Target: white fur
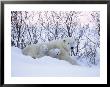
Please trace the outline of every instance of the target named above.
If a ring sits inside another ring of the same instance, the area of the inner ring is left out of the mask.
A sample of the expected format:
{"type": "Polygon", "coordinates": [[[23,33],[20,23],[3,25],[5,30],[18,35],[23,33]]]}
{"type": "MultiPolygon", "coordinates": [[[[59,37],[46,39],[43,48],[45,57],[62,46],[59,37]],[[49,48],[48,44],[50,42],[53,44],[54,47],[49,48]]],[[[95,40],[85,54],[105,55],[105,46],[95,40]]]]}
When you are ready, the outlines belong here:
{"type": "Polygon", "coordinates": [[[58,58],[61,52],[61,50],[57,48],[54,48],[50,50],[49,49],[48,56],[50,56],[54,58],[58,58]]]}
{"type": "Polygon", "coordinates": [[[38,58],[42,57],[46,55],[48,51],[48,49],[47,45],[41,44],[33,44],[31,45],[30,45],[24,48],[22,51],[23,54],[26,55],[30,56],[35,59],[38,58]]]}
{"type": "Polygon", "coordinates": [[[45,52],[42,47],[44,44],[45,46],[48,50],[48,51],[52,51],[50,50],[55,48],[60,49],[60,54],[58,55],[58,59],[67,61],[68,62],[72,64],[77,64],[76,61],[70,58],[69,53],[72,46],[73,48],[74,44],[74,38],[70,37],[62,39],[58,40],[54,40],[46,43],[44,43],[33,45],[28,46],[24,49],[23,50],[22,52],[24,53],[22,54],[29,55],[34,58],[39,58],[49,54],[46,53],[48,53],[46,49],[45,52]]]}

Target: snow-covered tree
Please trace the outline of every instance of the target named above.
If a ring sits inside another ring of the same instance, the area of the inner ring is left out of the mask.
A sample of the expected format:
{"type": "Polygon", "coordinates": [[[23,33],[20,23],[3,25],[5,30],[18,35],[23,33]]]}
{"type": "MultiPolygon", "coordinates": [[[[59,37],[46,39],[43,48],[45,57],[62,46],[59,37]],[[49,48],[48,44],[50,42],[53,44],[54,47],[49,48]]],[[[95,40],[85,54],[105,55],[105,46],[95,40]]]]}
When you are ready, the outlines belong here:
{"type": "Polygon", "coordinates": [[[94,65],[98,64],[99,58],[97,55],[100,55],[98,54],[100,47],[100,12],[98,11],[11,11],[11,45],[22,49],[26,46],[30,44],[36,44],[42,42],[46,42],[67,37],[74,37],[74,48],[75,49],[71,50],[71,56],[78,56],[76,57],[80,60],[84,59],[87,63],[89,65],[93,64],[94,65]]]}

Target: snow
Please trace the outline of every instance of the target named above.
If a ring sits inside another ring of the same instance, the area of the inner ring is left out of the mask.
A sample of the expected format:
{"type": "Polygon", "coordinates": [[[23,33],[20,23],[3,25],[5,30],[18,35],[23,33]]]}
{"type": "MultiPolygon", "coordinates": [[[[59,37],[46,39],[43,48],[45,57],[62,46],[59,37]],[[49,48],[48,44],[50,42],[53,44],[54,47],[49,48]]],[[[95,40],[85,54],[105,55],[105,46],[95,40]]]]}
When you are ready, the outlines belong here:
{"type": "Polygon", "coordinates": [[[93,66],[95,67],[90,67],[79,65],[80,66],[76,65],[72,65],[67,62],[63,60],[58,60],[58,59],[47,56],[45,56],[41,58],[37,59],[33,59],[29,56],[26,56],[21,53],[21,49],[14,47],[12,47],[11,50],[11,73],[12,77],[50,77],[48,76],[55,77],[59,76],[68,77],[95,77],[100,76],[100,71],[99,67],[93,66]]]}

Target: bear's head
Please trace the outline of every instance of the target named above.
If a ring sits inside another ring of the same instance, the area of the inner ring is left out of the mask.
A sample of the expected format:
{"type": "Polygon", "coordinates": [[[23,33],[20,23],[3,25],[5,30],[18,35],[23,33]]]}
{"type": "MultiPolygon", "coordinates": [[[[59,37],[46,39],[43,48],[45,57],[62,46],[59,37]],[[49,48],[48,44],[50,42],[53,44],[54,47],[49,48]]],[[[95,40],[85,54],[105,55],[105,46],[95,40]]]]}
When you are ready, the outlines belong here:
{"type": "Polygon", "coordinates": [[[62,44],[65,50],[69,51],[73,49],[74,49],[74,38],[70,37],[66,38],[63,39],[63,44],[62,44]]]}
{"type": "Polygon", "coordinates": [[[54,58],[56,58],[60,55],[61,51],[59,48],[54,48],[50,50],[49,49],[48,55],[54,58]]]}
{"type": "Polygon", "coordinates": [[[55,55],[59,56],[57,55],[60,55],[61,51],[60,49],[56,48],[54,49],[55,55]]]}

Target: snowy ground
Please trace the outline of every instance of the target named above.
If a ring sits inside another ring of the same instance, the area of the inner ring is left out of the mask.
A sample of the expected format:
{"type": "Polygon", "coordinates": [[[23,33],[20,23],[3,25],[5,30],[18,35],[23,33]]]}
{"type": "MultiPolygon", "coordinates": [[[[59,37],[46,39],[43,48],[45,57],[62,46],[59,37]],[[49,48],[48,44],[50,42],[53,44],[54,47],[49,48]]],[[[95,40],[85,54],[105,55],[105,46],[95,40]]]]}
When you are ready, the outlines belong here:
{"type": "Polygon", "coordinates": [[[22,55],[21,50],[17,48],[13,47],[12,46],[11,53],[11,60],[12,58],[11,62],[12,66],[11,64],[11,75],[15,77],[30,77],[28,76],[33,77],[31,76],[36,77],[41,77],[50,76],[54,77],[58,76],[62,76],[67,77],[65,76],[71,77],[69,76],[73,77],[71,76],[77,77],[75,76],[80,77],[93,77],[100,76],[100,71],[99,67],[94,67],[96,66],[92,67],[82,66],[72,65],[67,62],[63,60],[59,60],[48,56],[43,57],[39,59],[33,59],[29,56],[26,56],[22,55]]]}

